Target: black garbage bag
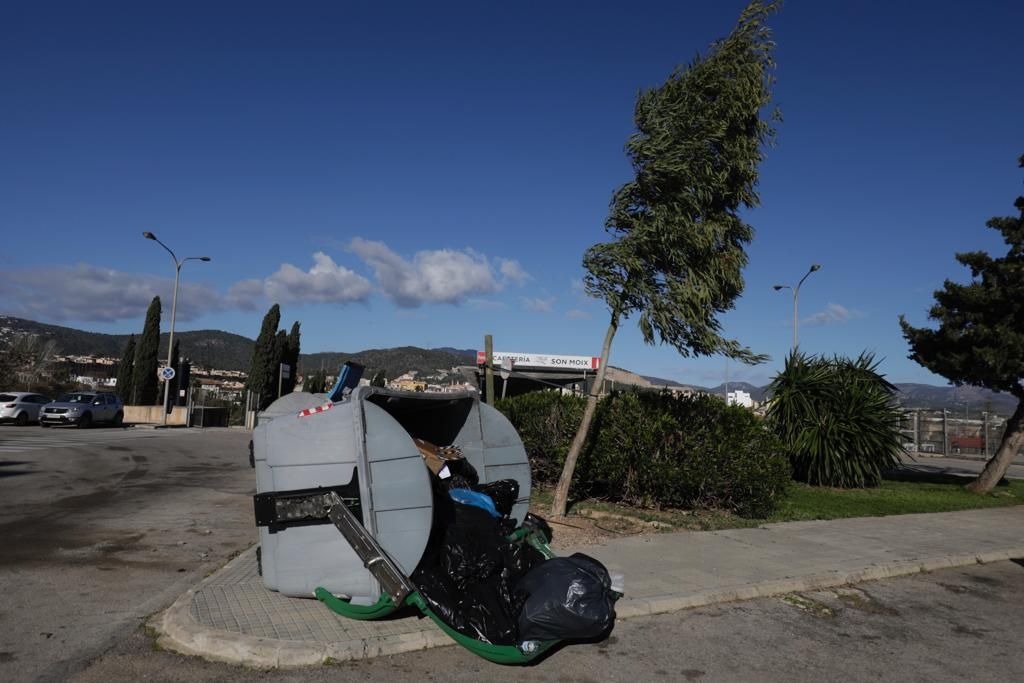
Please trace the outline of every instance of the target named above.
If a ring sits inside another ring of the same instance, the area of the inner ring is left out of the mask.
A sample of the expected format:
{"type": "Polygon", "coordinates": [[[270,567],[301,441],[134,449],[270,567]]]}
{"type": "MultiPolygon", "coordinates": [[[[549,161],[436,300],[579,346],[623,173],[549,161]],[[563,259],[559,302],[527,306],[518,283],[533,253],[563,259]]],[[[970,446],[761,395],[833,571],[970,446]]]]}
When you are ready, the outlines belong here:
{"type": "Polygon", "coordinates": [[[466,584],[481,581],[500,573],[504,565],[501,546],[503,540],[499,531],[496,518],[481,508],[471,505],[454,503],[454,521],[446,529],[440,555],[440,566],[448,577],[460,588],[464,588],[466,584]]]}
{"type": "Polygon", "coordinates": [[[446,469],[449,475],[443,481],[446,489],[459,488],[467,488],[471,489],[478,484],[479,480],[478,474],[474,466],[467,460],[463,458],[452,460],[446,464],[446,469]]]}
{"type": "Polygon", "coordinates": [[[533,568],[515,587],[515,592],[524,603],[518,617],[519,637],[523,640],[593,639],[605,632],[615,620],[614,603],[618,595],[611,590],[611,581],[607,569],[598,561],[580,552],[568,557],[553,558],[533,568]]]}
{"type": "Polygon", "coordinates": [[[483,642],[506,645],[519,642],[517,618],[523,602],[514,589],[527,573],[546,560],[541,553],[527,544],[509,542],[502,532],[504,521],[475,506],[454,503],[449,507],[450,515],[442,539],[427,564],[422,562],[411,578],[431,609],[456,631],[483,642]]]}
{"type": "Polygon", "coordinates": [[[459,588],[439,570],[421,572],[415,579],[420,593],[430,608],[449,626],[458,632],[479,641],[499,645],[510,645],[518,642],[517,618],[503,599],[502,577],[499,575],[459,588]]]}
{"type": "Polygon", "coordinates": [[[499,514],[505,516],[510,516],[513,507],[519,495],[519,483],[514,479],[504,479],[489,483],[478,485],[472,487],[473,491],[487,495],[492,499],[499,514]]]}

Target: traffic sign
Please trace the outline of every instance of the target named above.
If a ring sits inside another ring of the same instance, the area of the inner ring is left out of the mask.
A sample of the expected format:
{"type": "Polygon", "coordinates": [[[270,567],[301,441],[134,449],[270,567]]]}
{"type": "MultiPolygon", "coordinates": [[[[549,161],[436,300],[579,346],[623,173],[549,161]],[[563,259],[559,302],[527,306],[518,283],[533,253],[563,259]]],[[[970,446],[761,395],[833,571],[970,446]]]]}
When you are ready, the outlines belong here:
{"type": "Polygon", "coordinates": [[[500,375],[503,380],[509,379],[513,366],[513,359],[507,356],[501,360],[502,362],[500,371],[500,375]]]}
{"type": "Polygon", "coordinates": [[[158,370],[158,376],[165,381],[171,381],[175,376],[175,372],[174,367],[163,367],[158,370]]]}

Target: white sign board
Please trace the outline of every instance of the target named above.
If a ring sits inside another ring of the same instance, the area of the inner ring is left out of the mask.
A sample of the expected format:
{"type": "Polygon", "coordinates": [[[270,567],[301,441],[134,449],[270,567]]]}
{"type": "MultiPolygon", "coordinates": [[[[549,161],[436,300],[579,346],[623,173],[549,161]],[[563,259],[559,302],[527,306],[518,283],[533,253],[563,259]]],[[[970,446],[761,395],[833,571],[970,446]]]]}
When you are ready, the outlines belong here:
{"type": "Polygon", "coordinates": [[[510,357],[506,357],[502,359],[500,374],[501,378],[505,380],[509,379],[511,372],[513,368],[513,361],[510,357]]]}
{"type": "MultiPolygon", "coordinates": [[[[506,358],[511,360],[516,367],[529,368],[538,368],[568,370],[596,370],[601,366],[599,357],[503,352],[494,352],[493,357],[493,363],[499,365],[503,364],[506,358]]],[[[482,351],[477,352],[477,365],[484,365],[487,355],[482,351]]]]}

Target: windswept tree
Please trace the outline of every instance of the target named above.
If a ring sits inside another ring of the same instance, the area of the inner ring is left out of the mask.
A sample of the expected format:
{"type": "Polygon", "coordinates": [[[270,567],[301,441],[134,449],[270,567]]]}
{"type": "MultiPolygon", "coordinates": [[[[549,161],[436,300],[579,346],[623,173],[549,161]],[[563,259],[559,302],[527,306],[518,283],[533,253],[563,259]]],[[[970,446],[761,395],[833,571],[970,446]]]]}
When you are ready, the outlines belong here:
{"type": "Polygon", "coordinates": [[[634,316],[646,343],[668,343],[686,357],[718,354],[750,364],[764,360],[736,341],[723,337],[718,316],[732,308],[743,287],[742,271],[747,262],[745,247],[753,238],[753,229],[740,217],[740,210],[760,204],[756,188],[764,147],[772,141],[775,131],[762,114],[770,102],[773,67],[771,33],[765,22],[778,3],[754,1],[747,6],[732,32],[686,66],[677,68],[663,85],[639,93],[635,109],[636,130],[625,146],[636,176],[613,193],[606,228],[614,240],[594,245],[584,255],[586,291],[607,304],[611,320],[603,343],[601,367],[589,393],[583,418],[565,462],[552,505],[552,516],[564,516],[575,466],[591,425],[615,333],[623,320],[634,316]]]}
{"type": "Polygon", "coordinates": [[[276,390],[276,373],[272,370],[275,354],[274,343],[280,319],[280,307],[275,302],[264,317],[259,335],[256,340],[246,384],[247,389],[260,397],[258,409],[262,410],[272,401],[272,392],[276,390]]]}
{"type": "MultiPolygon", "coordinates": [[[[1000,232],[1008,248],[1005,256],[995,258],[982,251],[957,253],[954,258],[971,271],[971,283],[961,284],[946,280],[942,289],[934,292],[935,303],[929,311],[929,318],[939,323],[937,329],[913,327],[900,315],[900,325],[913,353],[908,357],[957,386],[966,384],[1012,394],[1018,401],[1015,411],[1006,424],[1003,438],[995,454],[988,462],[979,477],[967,485],[967,489],[979,493],[989,493],[1004,475],[1014,458],[1024,446],[1024,196],[1019,196],[1013,205],[1021,213],[1017,216],[991,218],[985,225],[1000,232]]],[[[1024,169],[1024,154],[1019,159],[1019,166],[1024,169]]]]}
{"type": "Polygon", "coordinates": [[[134,371],[134,360],[136,349],[136,340],[133,333],[127,342],[120,362],[118,366],[116,381],[116,391],[126,405],[134,405],[133,377],[134,371]]]}
{"type": "Polygon", "coordinates": [[[158,388],[159,380],[157,374],[158,364],[161,311],[161,302],[159,297],[154,297],[148,309],[142,334],[137,344],[134,362],[133,386],[135,394],[135,400],[138,405],[154,405],[158,403],[159,392],[158,388]]]}

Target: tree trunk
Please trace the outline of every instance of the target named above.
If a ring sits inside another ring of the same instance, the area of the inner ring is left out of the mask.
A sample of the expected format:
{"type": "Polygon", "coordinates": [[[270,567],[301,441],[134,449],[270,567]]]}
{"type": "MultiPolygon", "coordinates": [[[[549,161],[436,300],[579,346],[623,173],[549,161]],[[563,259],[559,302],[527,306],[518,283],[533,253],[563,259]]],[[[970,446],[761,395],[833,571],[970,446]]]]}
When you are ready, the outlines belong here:
{"type": "Polygon", "coordinates": [[[565,516],[567,507],[569,491],[577,460],[584,444],[596,409],[598,394],[604,381],[610,355],[611,344],[619,323],[619,314],[616,310],[612,315],[609,327],[607,331],[602,349],[600,365],[597,375],[588,394],[585,410],[580,425],[569,450],[557,485],[551,510],[551,517],[556,518],[561,518],[565,516]]]}
{"type": "Polygon", "coordinates": [[[965,487],[974,493],[983,494],[989,493],[1003,477],[1015,457],[1024,445],[1024,396],[1017,396],[1018,400],[1017,408],[1007,423],[1003,438],[996,453],[988,462],[979,477],[965,487]]]}

